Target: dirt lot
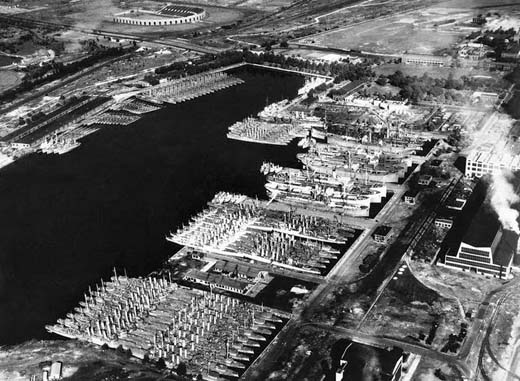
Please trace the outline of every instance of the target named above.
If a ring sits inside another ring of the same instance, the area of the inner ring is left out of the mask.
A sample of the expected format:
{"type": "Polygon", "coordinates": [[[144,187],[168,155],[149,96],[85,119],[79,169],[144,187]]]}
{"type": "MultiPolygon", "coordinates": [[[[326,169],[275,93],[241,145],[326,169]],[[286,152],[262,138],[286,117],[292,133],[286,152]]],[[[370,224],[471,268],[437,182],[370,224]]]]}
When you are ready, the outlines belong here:
{"type": "Polygon", "coordinates": [[[35,375],[41,380],[43,362],[54,361],[61,361],[63,365],[63,375],[66,379],[85,380],[109,380],[132,379],[151,380],[158,379],[161,374],[145,365],[139,360],[134,358],[129,358],[124,354],[120,354],[113,350],[102,350],[95,346],[70,340],[71,341],[38,341],[28,342],[18,346],[7,348],[0,348],[0,380],[21,381],[29,380],[31,375],[35,375]]]}
{"type": "Polygon", "coordinates": [[[416,371],[413,376],[413,381],[428,381],[441,380],[433,374],[438,368],[441,372],[441,374],[445,376],[447,380],[453,381],[462,380],[461,375],[450,366],[446,363],[433,359],[423,356],[416,371]]]}
{"type": "Polygon", "coordinates": [[[499,280],[494,278],[486,278],[476,274],[468,273],[432,265],[418,261],[410,261],[410,265],[413,273],[421,282],[431,288],[436,290],[442,295],[450,298],[459,300],[466,311],[473,308],[485,299],[486,295],[490,292],[500,287],[503,283],[499,280]]]}
{"type": "Polygon", "coordinates": [[[423,286],[404,266],[402,272],[396,274],[382,295],[363,326],[362,330],[367,333],[385,335],[412,341],[422,333],[427,336],[433,323],[437,322],[439,326],[432,345],[434,349],[440,350],[447,341],[447,337],[451,333],[457,334],[460,327],[461,317],[457,304],[450,300],[441,296],[434,291],[423,286]]]}

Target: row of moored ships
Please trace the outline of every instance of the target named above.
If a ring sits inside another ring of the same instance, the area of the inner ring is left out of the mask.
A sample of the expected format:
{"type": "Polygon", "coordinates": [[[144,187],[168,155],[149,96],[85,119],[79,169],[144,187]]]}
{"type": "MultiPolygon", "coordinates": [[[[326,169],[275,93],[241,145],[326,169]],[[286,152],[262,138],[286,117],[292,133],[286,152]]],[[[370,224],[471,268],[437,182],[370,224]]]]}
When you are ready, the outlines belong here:
{"type": "Polygon", "coordinates": [[[293,203],[313,204],[315,206],[322,206],[342,211],[353,216],[369,216],[370,204],[379,203],[387,196],[387,186],[382,182],[378,182],[361,179],[357,180],[351,177],[342,177],[292,168],[285,168],[269,163],[264,163],[261,168],[261,172],[266,175],[267,181],[265,186],[269,197],[282,201],[293,203]]]}

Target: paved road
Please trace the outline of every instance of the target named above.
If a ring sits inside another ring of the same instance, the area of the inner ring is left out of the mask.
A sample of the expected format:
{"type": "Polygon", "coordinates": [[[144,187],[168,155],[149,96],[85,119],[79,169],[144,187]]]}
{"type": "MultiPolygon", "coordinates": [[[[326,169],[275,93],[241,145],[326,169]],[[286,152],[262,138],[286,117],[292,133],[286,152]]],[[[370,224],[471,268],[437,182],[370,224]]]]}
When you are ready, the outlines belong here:
{"type": "Polygon", "coordinates": [[[401,339],[385,336],[371,335],[363,333],[358,330],[353,330],[325,324],[313,323],[308,324],[334,333],[338,335],[360,343],[384,348],[397,346],[407,352],[414,353],[441,361],[450,363],[459,367],[465,375],[471,372],[463,361],[459,360],[456,356],[434,350],[432,348],[420,343],[415,344],[401,339]]]}

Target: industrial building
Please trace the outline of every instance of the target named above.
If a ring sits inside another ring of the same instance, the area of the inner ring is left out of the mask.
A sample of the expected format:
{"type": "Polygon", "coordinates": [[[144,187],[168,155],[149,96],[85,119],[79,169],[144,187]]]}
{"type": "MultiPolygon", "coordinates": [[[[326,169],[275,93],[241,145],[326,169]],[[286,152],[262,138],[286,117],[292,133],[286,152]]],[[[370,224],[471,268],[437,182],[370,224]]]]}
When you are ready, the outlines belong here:
{"type": "Polygon", "coordinates": [[[468,228],[456,253],[450,253],[446,255],[444,266],[474,272],[479,274],[501,278],[505,278],[509,277],[514,255],[517,249],[518,235],[513,231],[504,229],[499,221],[496,213],[491,209],[489,205],[484,204],[479,211],[468,228]]]}
{"type": "Polygon", "coordinates": [[[436,227],[443,229],[451,229],[451,228],[453,225],[453,219],[449,217],[445,218],[439,217],[437,218],[436,218],[434,222],[436,227]]]}
{"type": "Polygon", "coordinates": [[[407,204],[411,205],[415,205],[417,200],[417,198],[419,191],[417,190],[408,190],[404,195],[404,202],[407,204]]]}
{"type": "Polygon", "coordinates": [[[240,294],[245,294],[250,284],[248,282],[236,279],[231,278],[223,275],[205,272],[199,270],[191,269],[184,277],[185,280],[205,285],[211,288],[216,287],[225,290],[240,294]]]}
{"type": "Polygon", "coordinates": [[[429,186],[432,182],[433,180],[433,176],[429,175],[421,175],[417,181],[418,185],[425,186],[429,186]]]}
{"type": "Polygon", "coordinates": [[[466,158],[465,173],[466,177],[477,177],[479,178],[486,174],[490,174],[504,170],[516,171],[520,169],[520,155],[513,154],[506,146],[507,143],[503,143],[498,145],[485,144],[471,151],[466,158]]]}
{"type": "Polygon", "coordinates": [[[382,225],[377,227],[375,231],[374,230],[373,238],[375,242],[384,244],[388,243],[388,242],[390,235],[391,230],[392,230],[390,226],[382,225]]]}

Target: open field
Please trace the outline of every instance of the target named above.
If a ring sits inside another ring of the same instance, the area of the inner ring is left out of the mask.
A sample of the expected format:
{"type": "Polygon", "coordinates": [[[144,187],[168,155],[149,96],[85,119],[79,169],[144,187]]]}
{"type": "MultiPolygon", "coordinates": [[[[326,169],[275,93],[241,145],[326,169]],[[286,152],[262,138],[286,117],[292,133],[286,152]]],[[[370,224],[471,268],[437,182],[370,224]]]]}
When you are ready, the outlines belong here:
{"type": "Polygon", "coordinates": [[[295,0],[190,0],[189,3],[196,4],[202,6],[214,5],[218,6],[233,7],[249,8],[261,11],[271,12],[290,5],[296,2],[295,0]]]}
{"type": "Polygon", "coordinates": [[[0,93],[8,89],[17,85],[21,82],[22,74],[11,70],[0,70],[0,93]]]}
{"type": "Polygon", "coordinates": [[[460,20],[471,19],[471,12],[457,10],[452,13],[448,13],[439,8],[429,8],[421,11],[415,11],[390,17],[383,20],[376,20],[365,22],[359,25],[342,29],[317,36],[306,38],[313,40],[318,45],[344,49],[352,49],[371,52],[390,54],[398,54],[408,52],[427,54],[432,54],[439,50],[459,41],[467,32],[449,28],[442,29],[436,28],[435,24],[454,19],[460,20]]]}
{"type": "Polygon", "coordinates": [[[355,6],[343,10],[321,19],[320,22],[331,27],[324,30],[338,28],[337,17],[348,21],[350,25],[342,28],[305,37],[296,42],[342,49],[352,49],[385,54],[400,54],[406,52],[432,54],[457,42],[472,30],[467,28],[467,23],[471,21],[473,16],[484,11],[506,9],[510,11],[515,3],[509,0],[466,0],[419,2],[408,1],[404,2],[396,1],[389,4],[373,0],[366,0],[355,6]]]}
{"type": "Polygon", "coordinates": [[[475,307],[484,300],[487,294],[494,290],[498,289],[504,282],[494,278],[487,278],[476,274],[464,272],[442,267],[439,267],[418,261],[412,261],[409,263],[413,273],[422,283],[435,290],[444,296],[453,299],[458,299],[463,306],[465,311],[468,311],[471,307],[475,307]]]}
{"type": "Polygon", "coordinates": [[[413,376],[413,381],[427,381],[440,380],[434,374],[435,370],[439,369],[446,378],[444,379],[454,381],[463,379],[458,372],[454,370],[451,366],[444,362],[434,359],[423,356],[416,371],[413,376]]]}

